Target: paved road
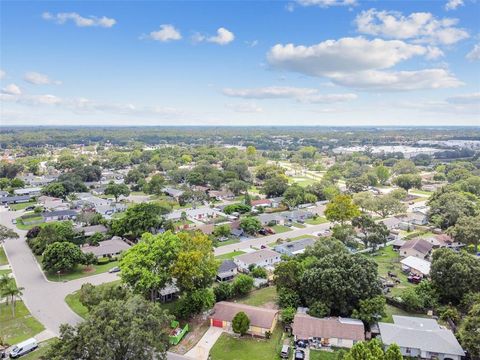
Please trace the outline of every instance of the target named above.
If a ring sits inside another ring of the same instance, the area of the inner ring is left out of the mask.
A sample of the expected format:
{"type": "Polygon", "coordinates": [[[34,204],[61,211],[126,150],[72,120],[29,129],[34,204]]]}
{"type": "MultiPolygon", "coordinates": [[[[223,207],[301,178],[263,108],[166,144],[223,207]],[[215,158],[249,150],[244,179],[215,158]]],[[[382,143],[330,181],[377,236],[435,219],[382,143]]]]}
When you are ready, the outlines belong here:
{"type": "Polygon", "coordinates": [[[239,250],[246,249],[252,247],[259,247],[274,242],[280,238],[284,239],[297,237],[303,235],[316,235],[319,231],[327,229],[331,226],[331,222],[318,225],[308,225],[304,228],[293,228],[293,230],[286,232],[257,238],[253,238],[236,243],[228,245],[220,246],[215,249],[215,254],[216,256],[228,253],[239,250]]]}
{"type": "MultiPolygon", "coordinates": [[[[25,241],[26,231],[19,230],[11,223],[12,219],[21,215],[21,212],[11,212],[2,207],[0,210],[0,224],[4,225],[15,230],[21,237],[17,239],[9,239],[5,241],[4,248],[6,253],[18,286],[24,287],[22,299],[34,317],[43,324],[46,330],[37,336],[38,341],[42,341],[52,337],[58,336],[60,325],[64,323],[75,324],[82,320],[79,316],[74,313],[65,302],[64,299],[67,295],[79,289],[85,283],[91,283],[96,285],[117,280],[119,275],[106,273],[96,275],[66,282],[51,282],[46,279],[36,260],[25,241]]],[[[168,353],[168,360],[183,360],[188,358],[180,355],[168,353]]]]}

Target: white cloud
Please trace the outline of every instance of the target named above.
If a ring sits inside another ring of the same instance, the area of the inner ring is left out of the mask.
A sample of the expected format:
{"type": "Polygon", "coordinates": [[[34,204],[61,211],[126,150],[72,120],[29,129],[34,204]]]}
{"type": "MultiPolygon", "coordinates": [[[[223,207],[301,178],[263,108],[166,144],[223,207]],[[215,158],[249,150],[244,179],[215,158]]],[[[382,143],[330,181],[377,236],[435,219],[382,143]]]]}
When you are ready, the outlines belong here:
{"type": "Polygon", "coordinates": [[[217,34],[214,36],[206,36],[199,33],[195,33],[192,37],[193,42],[208,42],[215,43],[220,45],[224,45],[228,44],[234,40],[235,39],[235,35],[230,31],[225,28],[221,27],[217,30],[217,34]]]}
{"type": "Polygon", "coordinates": [[[445,10],[449,11],[450,10],[454,10],[458,8],[460,6],[464,6],[464,1],[462,0],[448,0],[446,4],[445,5],[445,10]]]}
{"type": "Polygon", "coordinates": [[[477,93],[464,94],[450,97],[446,99],[447,102],[453,104],[480,104],[480,92],[475,92],[477,93]]]}
{"type": "Polygon", "coordinates": [[[480,60],[480,43],[476,44],[475,44],[472,50],[466,55],[466,59],[470,60],[471,61],[476,61],[480,60]]]}
{"type": "Polygon", "coordinates": [[[316,6],[325,8],[335,6],[352,6],[356,4],[356,0],[298,0],[296,1],[299,5],[304,6],[316,6]]]}
{"type": "Polygon", "coordinates": [[[17,96],[22,94],[22,92],[20,88],[15,84],[14,85],[13,83],[8,85],[1,90],[2,94],[8,95],[12,95],[17,96]]]}
{"type": "Polygon", "coordinates": [[[6,73],[5,71],[0,69],[0,79],[4,79],[6,77],[6,73]]]}
{"type": "Polygon", "coordinates": [[[236,97],[248,99],[293,99],[302,103],[334,103],[350,101],[356,99],[358,95],[349,93],[343,94],[320,94],[318,90],[313,88],[284,87],[272,86],[270,87],[234,89],[228,88],[223,89],[223,94],[232,97],[236,97]]]}
{"type": "Polygon", "coordinates": [[[167,24],[162,24],[164,25],[160,25],[160,30],[150,32],[148,36],[150,39],[163,42],[167,42],[175,40],[179,40],[183,38],[179,30],[176,29],[173,25],[167,24]]]}
{"type": "Polygon", "coordinates": [[[37,85],[43,85],[52,84],[59,85],[62,83],[59,81],[53,80],[47,76],[47,75],[36,72],[27,72],[24,76],[24,80],[32,84],[37,85]]]}
{"type": "Polygon", "coordinates": [[[425,89],[453,88],[465,85],[461,81],[444,69],[425,69],[416,71],[374,71],[376,70],[363,71],[351,74],[335,74],[330,77],[331,81],[339,85],[365,90],[376,91],[405,91],[425,89]]]}
{"type": "Polygon", "coordinates": [[[278,44],[272,47],[267,56],[269,63],[276,68],[298,72],[313,76],[324,76],[341,72],[353,72],[365,70],[390,68],[402,61],[417,56],[429,55],[428,49],[422,46],[409,44],[398,40],[391,40],[387,41],[382,39],[368,40],[362,37],[342,38],[338,40],[328,40],[312,46],[296,46],[292,44],[278,44]]]}
{"type": "Polygon", "coordinates": [[[256,47],[258,45],[259,41],[258,40],[255,40],[251,41],[245,41],[245,44],[250,47],[256,47]]]}
{"type": "Polygon", "coordinates": [[[64,24],[70,20],[75,23],[76,26],[81,27],[99,27],[110,28],[116,24],[116,20],[112,18],[104,17],[106,16],[98,17],[94,16],[84,17],[75,12],[67,13],[61,13],[53,14],[45,11],[42,15],[43,19],[50,21],[56,22],[58,24],[64,24]]]}
{"type": "Polygon", "coordinates": [[[366,34],[396,39],[413,39],[418,42],[424,42],[447,45],[453,44],[469,37],[468,31],[454,26],[458,23],[458,19],[448,18],[438,19],[432,13],[423,12],[413,13],[407,16],[395,11],[378,11],[374,9],[363,11],[356,17],[355,22],[358,32],[366,34]]]}
{"type": "Polygon", "coordinates": [[[226,107],[234,111],[234,112],[243,113],[260,113],[264,111],[261,107],[254,103],[241,103],[239,104],[226,104],[226,107]]]}

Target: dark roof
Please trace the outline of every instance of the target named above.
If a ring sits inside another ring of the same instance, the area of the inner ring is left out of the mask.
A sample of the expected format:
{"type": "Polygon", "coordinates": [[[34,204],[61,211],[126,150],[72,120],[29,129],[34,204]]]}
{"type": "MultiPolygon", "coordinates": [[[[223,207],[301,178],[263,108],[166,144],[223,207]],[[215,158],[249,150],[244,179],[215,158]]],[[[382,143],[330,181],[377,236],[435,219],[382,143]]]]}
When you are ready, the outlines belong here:
{"type": "Polygon", "coordinates": [[[76,216],[78,213],[76,211],[72,210],[59,210],[57,211],[45,212],[41,215],[45,218],[49,217],[62,216],[76,216]]]}
{"type": "Polygon", "coordinates": [[[0,198],[0,202],[4,203],[8,203],[18,201],[26,200],[30,200],[33,196],[29,195],[23,195],[19,196],[12,196],[2,197],[0,198]]]}
{"type": "Polygon", "coordinates": [[[230,271],[236,269],[237,267],[233,260],[224,260],[221,264],[218,270],[218,273],[221,273],[230,271]]]}
{"type": "Polygon", "coordinates": [[[87,253],[91,252],[96,256],[101,256],[109,254],[115,254],[128,249],[131,247],[124,241],[115,237],[111,239],[99,242],[99,246],[85,246],[81,247],[82,252],[87,253]]]}
{"type": "Polygon", "coordinates": [[[401,248],[401,250],[410,249],[410,248],[420,252],[424,254],[426,254],[432,250],[433,246],[431,243],[425,240],[420,238],[416,238],[405,242],[405,243],[401,248]]]}

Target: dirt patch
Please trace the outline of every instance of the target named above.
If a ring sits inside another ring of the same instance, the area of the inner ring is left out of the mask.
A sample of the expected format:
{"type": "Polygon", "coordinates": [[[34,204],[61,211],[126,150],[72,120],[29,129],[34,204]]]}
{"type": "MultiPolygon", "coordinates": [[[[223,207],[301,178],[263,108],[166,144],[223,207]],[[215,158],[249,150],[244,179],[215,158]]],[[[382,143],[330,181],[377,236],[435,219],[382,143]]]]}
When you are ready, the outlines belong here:
{"type": "Polygon", "coordinates": [[[83,273],[90,273],[95,271],[95,268],[93,267],[88,267],[83,269],[83,273]]]}
{"type": "Polygon", "coordinates": [[[203,315],[199,315],[189,321],[189,332],[185,336],[180,342],[179,344],[170,348],[169,351],[183,355],[193,348],[203,336],[208,329],[210,324],[208,319],[203,315]]]}
{"type": "Polygon", "coordinates": [[[267,302],[262,305],[258,306],[262,308],[278,310],[279,308],[276,302],[272,301],[268,302],[267,302]]]}

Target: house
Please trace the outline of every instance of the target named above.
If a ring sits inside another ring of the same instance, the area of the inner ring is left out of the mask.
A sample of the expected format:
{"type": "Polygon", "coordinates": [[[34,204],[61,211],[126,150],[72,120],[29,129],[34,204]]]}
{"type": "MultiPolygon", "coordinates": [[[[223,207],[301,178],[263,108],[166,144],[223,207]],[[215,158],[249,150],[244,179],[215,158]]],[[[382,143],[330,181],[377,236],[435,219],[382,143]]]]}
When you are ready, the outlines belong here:
{"type": "Polygon", "coordinates": [[[253,336],[265,337],[265,332],[273,332],[278,319],[278,310],[263,308],[231,302],[222,301],[215,304],[210,320],[210,325],[214,327],[219,327],[230,332],[232,331],[232,321],[236,314],[243,312],[247,315],[250,321],[250,325],[247,333],[253,336]]]}
{"type": "Polygon", "coordinates": [[[9,196],[9,192],[2,190],[0,190],[0,197],[7,197],[9,196]]]}
{"type": "Polygon", "coordinates": [[[95,234],[96,233],[106,234],[108,231],[108,229],[103,225],[93,225],[91,226],[79,227],[74,230],[77,232],[83,232],[84,236],[89,237],[95,234]]]}
{"type": "Polygon", "coordinates": [[[261,224],[264,226],[279,225],[283,225],[285,222],[285,218],[277,214],[272,214],[264,213],[266,214],[261,214],[257,217],[261,224]]]}
{"type": "Polygon", "coordinates": [[[76,218],[78,214],[76,211],[72,210],[57,210],[59,211],[55,211],[45,212],[41,214],[44,219],[45,222],[57,221],[72,220],[76,219],[76,218]]]}
{"type": "Polygon", "coordinates": [[[243,229],[239,228],[232,228],[231,230],[231,234],[236,237],[240,237],[243,236],[244,232],[243,229]]]}
{"type": "Polygon", "coordinates": [[[431,319],[393,315],[393,324],[378,322],[381,340],[386,348],[393,343],[398,345],[403,356],[411,358],[434,359],[445,360],[449,359],[454,360],[459,360],[466,354],[451,331],[439,325],[436,320],[431,319]]]}
{"type": "Polygon", "coordinates": [[[430,254],[433,247],[433,245],[427,241],[421,238],[417,238],[407,241],[406,241],[404,245],[400,247],[400,256],[405,257],[412,256],[423,259],[427,258],[430,254]]]}
{"type": "Polygon", "coordinates": [[[169,187],[165,187],[164,189],[163,187],[163,192],[169,196],[170,196],[175,199],[178,200],[178,199],[182,194],[183,196],[184,191],[182,190],[177,189],[169,187]]]}
{"type": "Polygon", "coordinates": [[[218,272],[217,270],[216,280],[220,282],[232,280],[237,274],[238,273],[237,268],[237,266],[233,260],[224,260],[219,267],[218,272]]]}
{"type": "Polygon", "coordinates": [[[291,222],[295,222],[304,223],[306,219],[307,220],[313,217],[315,215],[311,212],[306,210],[294,210],[292,211],[282,212],[281,214],[285,219],[285,221],[291,222]]]}
{"type": "Polygon", "coordinates": [[[432,237],[426,238],[424,239],[432,244],[433,248],[443,248],[458,249],[463,246],[465,245],[453,239],[453,238],[446,234],[439,234],[432,237]]]}
{"type": "Polygon", "coordinates": [[[390,218],[384,219],[380,221],[382,223],[390,230],[394,229],[398,229],[400,224],[402,221],[402,220],[396,217],[394,217],[390,218]]]}
{"type": "Polygon", "coordinates": [[[37,202],[43,206],[45,210],[50,211],[66,210],[70,209],[70,208],[69,204],[63,201],[63,199],[49,196],[42,196],[38,197],[37,202]]]}
{"type": "Polygon", "coordinates": [[[298,254],[300,254],[304,252],[307,246],[312,246],[315,242],[316,240],[312,238],[306,238],[298,240],[289,242],[280,245],[276,245],[274,248],[275,251],[281,254],[287,255],[288,256],[292,256],[298,254]]]}
{"type": "Polygon", "coordinates": [[[311,339],[323,346],[329,347],[330,346],[350,348],[357,342],[365,340],[365,329],[362,321],[355,319],[337,317],[323,318],[318,318],[302,313],[297,313],[294,318],[292,328],[292,332],[296,340],[304,340],[308,342],[311,339]]]}
{"type": "Polygon", "coordinates": [[[164,303],[167,302],[173,301],[176,297],[180,291],[178,287],[176,285],[176,281],[174,278],[173,283],[168,284],[157,293],[157,300],[159,300],[164,303]]]}
{"type": "Polygon", "coordinates": [[[52,175],[36,176],[30,173],[30,174],[23,176],[19,177],[25,183],[33,187],[45,186],[54,181],[59,177],[56,175],[52,175]]]}
{"type": "Polygon", "coordinates": [[[281,256],[279,253],[269,249],[262,249],[250,253],[246,253],[235,257],[233,259],[235,263],[238,267],[240,271],[248,272],[250,266],[254,265],[261,267],[270,267],[277,263],[281,261],[281,256]]]}
{"type": "Polygon", "coordinates": [[[26,195],[35,196],[42,194],[41,193],[42,188],[40,187],[29,187],[31,188],[16,189],[14,190],[14,194],[18,196],[22,196],[26,195]]]}
{"type": "Polygon", "coordinates": [[[184,212],[188,219],[195,221],[199,221],[206,222],[207,220],[216,218],[220,216],[226,216],[226,215],[215,209],[208,206],[203,206],[196,208],[182,209],[176,210],[166,215],[166,218],[170,220],[176,221],[181,219],[184,212]]]}
{"type": "Polygon", "coordinates": [[[398,251],[400,251],[401,247],[406,243],[406,241],[401,239],[396,239],[392,244],[393,250],[398,251]]]}
{"type": "Polygon", "coordinates": [[[271,207],[272,205],[272,203],[270,199],[259,199],[257,200],[252,200],[251,203],[252,208],[256,209],[258,208],[262,208],[271,207]]]}
{"type": "Polygon", "coordinates": [[[269,199],[271,203],[271,207],[273,208],[277,208],[281,206],[284,199],[283,197],[274,197],[276,198],[271,198],[269,199]]]}
{"type": "Polygon", "coordinates": [[[413,256],[409,256],[406,258],[401,260],[400,262],[402,265],[402,269],[405,271],[419,275],[424,276],[428,276],[430,272],[431,263],[429,261],[413,256]]]}
{"type": "Polygon", "coordinates": [[[207,195],[211,198],[213,198],[218,201],[226,200],[230,200],[235,198],[235,196],[232,191],[226,190],[222,190],[218,191],[214,190],[210,190],[207,195]]]}
{"type": "Polygon", "coordinates": [[[398,226],[399,229],[407,231],[410,231],[414,229],[418,226],[423,226],[428,224],[428,219],[427,215],[419,211],[418,211],[411,213],[406,216],[399,218],[402,220],[398,226]]]}
{"type": "Polygon", "coordinates": [[[92,253],[98,258],[107,257],[111,257],[119,255],[120,253],[130,248],[130,245],[128,244],[119,237],[116,236],[109,240],[100,241],[98,246],[92,246],[90,245],[82,246],[81,249],[83,253],[92,253]]]}
{"type": "Polygon", "coordinates": [[[10,196],[0,197],[0,203],[3,204],[13,204],[29,202],[31,200],[31,196],[29,195],[25,195],[21,196],[10,196]]]}

